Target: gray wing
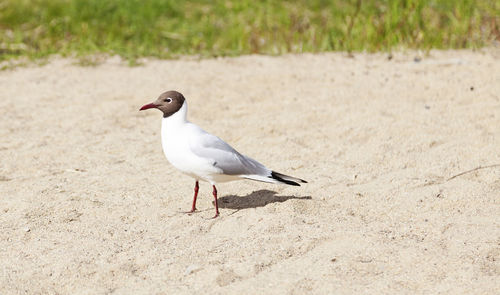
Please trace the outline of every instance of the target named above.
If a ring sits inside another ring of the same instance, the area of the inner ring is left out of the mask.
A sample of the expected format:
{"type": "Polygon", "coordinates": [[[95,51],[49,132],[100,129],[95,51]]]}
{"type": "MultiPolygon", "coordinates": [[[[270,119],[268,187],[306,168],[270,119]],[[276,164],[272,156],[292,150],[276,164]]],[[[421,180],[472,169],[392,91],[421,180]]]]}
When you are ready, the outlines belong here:
{"type": "Polygon", "coordinates": [[[212,165],[222,170],[225,175],[255,175],[270,176],[271,171],[257,161],[238,152],[228,144],[218,137],[208,133],[200,129],[198,134],[192,138],[190,138],[189,145],[192,152],[196,155],[213,161],[212,165]]]}

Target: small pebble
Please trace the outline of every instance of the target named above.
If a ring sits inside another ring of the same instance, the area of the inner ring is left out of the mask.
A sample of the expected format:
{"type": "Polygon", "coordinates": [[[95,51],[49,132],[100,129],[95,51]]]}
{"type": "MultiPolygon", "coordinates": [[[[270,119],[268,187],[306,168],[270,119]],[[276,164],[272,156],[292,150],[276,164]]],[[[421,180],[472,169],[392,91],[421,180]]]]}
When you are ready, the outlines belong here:
{"type": "Polygon", "coordinates": [[[26,232],[30,232],[30,228],[29,227],[25,227],[24,230],[26,232]]]}
{"type": "Polygon", "coordinates": [[[188,275],[193,273],[201,269],[202,268],[198,265],[190,265],[186,268],[185,273],[185,275],[188,275]]]}

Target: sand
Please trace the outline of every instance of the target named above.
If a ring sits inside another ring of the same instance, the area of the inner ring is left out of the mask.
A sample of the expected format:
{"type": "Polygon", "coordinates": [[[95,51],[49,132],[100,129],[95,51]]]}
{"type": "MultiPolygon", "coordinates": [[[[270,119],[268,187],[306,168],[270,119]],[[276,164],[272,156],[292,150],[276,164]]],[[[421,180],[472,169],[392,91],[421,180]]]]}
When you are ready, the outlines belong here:
{"type": "Polygon", "coordinates": [[[10,294],[362,294],[397,293],[498,294],[500,290],[500,50],[486,49],[477,51],[432,51],[415,62],[415,53],[396,53],[391,60],[386,54],[356,54],[352,59],[343,53],[267,56],[168,61],[146,60],[142,66],[130,67],[113,57],[94,67],[81,67],[68,59],[54,58],[47,65],[22,67],[0,72],[0,294],[10,294]],[[161,152],[159,111],[138,112],[139,107],[154,100],[161,92],[172,89],[182,92],[189,102],[189,119],[228,142],[241,152],[257,159],[274,170],[309,180],[309,184],[299,187],[244,181],[219,184],[221,217],[210,221],[214,212],[210,184],[201,182],[197,214],[189,215],[180,212],[190,209],[194,181],[171,167],[161,152]]]}

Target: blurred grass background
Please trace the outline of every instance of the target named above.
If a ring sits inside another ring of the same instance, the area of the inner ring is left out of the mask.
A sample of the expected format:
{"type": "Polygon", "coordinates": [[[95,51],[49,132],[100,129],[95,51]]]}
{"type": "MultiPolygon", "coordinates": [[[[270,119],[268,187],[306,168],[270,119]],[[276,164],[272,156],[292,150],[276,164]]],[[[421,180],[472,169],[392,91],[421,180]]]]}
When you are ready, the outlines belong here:
{"type": "Polygon", "coordinates": [[[300,0],[296,1],[204,0],[191,1],[167,0],[0,0],[0,61],[21,56],[37,59],[56,53],[65,56],[86,56],[97,53],[117,54],[131,61],[144,56],[171,58],[181,55],[219,56],[255,53],[270,54],[334,51],[387,51],[404,48],[427,50],[431,48],[477,48],[500,41],[500,0],[376,0],[372,1],[354,0],[300,0]]]}

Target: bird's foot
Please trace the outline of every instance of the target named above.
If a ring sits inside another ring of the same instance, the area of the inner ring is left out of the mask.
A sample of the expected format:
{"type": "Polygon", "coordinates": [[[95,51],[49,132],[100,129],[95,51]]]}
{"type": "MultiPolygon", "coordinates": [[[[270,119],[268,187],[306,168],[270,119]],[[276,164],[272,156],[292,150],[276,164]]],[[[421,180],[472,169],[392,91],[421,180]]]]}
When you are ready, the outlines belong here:
{"type": "Polygon", "coordinates": [[[192,209],[188,211],[180,211],[180,213],[191,215],[191,214],[201,212],[199,211],[195,208],[193,209],[192,209]]]}
{"type": "Polygon", "coordinates": [[[213,220],[219,217],[219,213],[216,213],[213,217],[209,218],[204,218],[202,219],[209,220],[213,220]]]}

